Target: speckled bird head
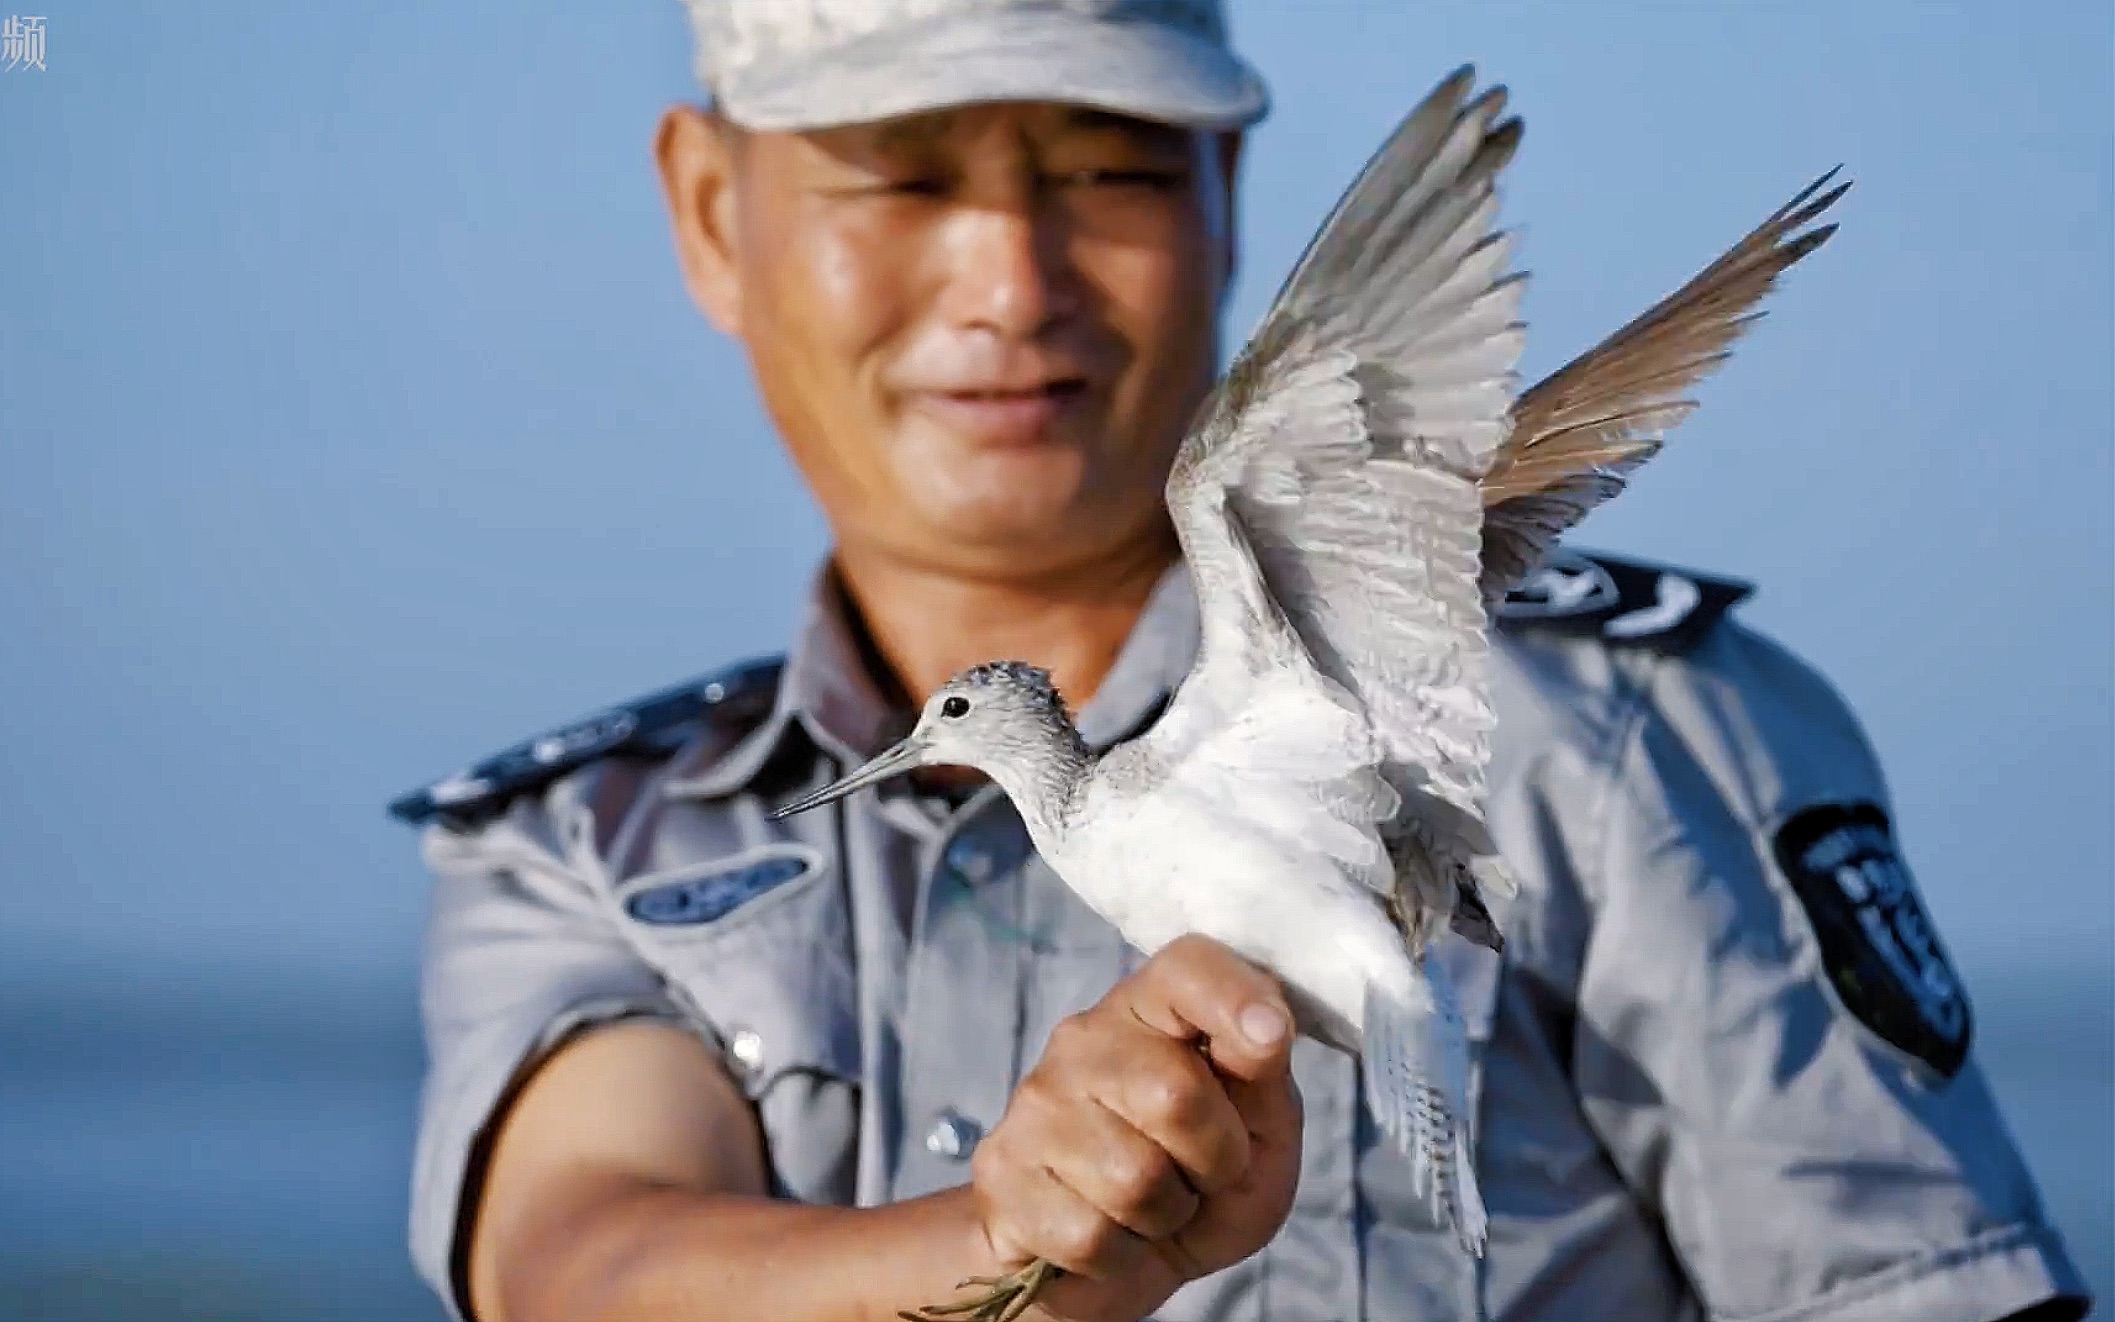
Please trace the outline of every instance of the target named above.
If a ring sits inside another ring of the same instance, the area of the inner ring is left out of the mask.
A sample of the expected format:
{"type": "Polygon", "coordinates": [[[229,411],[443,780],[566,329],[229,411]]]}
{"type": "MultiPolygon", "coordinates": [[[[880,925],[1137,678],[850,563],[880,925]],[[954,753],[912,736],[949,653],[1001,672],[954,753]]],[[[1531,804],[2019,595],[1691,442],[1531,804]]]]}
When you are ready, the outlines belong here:
{"type": "Polygon", "coordinates": [[[1007,661],[977,665],[954,676],[928,699],[912,732],[897,744],[833,784],[781,810],[779,816],[807,810],[920,766],[955,765],[982,770],[1001,786],[1032,825],[1051,819],[1087,768],[1089,758],[1073,720],[1047,671],[1021,662],[1007,661]]]}
{"type": "Polygon", "coordinates": [[[997,762],[1032,758],[1051,749],[1075,749],[1080,739],[1070,715],[1048,671],[1014,660],[977,665],[954,676],[929,698],[912,736],[926,741],[925,763],[972,766],[1000,778],[997,762]]]}

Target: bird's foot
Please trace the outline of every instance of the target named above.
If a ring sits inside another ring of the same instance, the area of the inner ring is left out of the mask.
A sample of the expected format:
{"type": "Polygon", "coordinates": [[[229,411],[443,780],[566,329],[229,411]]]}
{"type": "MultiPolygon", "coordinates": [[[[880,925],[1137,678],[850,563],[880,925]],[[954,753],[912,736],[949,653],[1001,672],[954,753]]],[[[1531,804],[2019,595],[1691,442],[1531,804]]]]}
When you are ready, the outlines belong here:
{"type": "Polygon", "coordinates": [[[1020,1270],[1001,1277],[974,1277],[961,1282],[957,1288],[984,1287],[984,1292],[965,1300],[898,1313],[903,1322],[1014,1322],[1024,1314],[1050,1280],[1060,1274],[1059,1269],[1046,1260],[1036,1259],[1020,1270]]]}

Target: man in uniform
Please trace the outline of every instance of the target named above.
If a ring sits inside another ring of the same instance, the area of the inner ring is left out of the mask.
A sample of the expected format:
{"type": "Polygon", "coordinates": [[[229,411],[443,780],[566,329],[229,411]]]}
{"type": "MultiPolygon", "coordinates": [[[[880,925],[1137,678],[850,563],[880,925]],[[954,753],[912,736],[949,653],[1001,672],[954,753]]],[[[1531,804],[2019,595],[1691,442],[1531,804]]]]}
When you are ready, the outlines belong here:
{"type": "Polygon", "coordinates": [[[1492,1231],[1481,1261],[1423,1218],[1403,1161],[1369,1126],[1351,1059],[1292,1036],[1276,984],[1217,945],[1190,939],[1141,961],[1033,855],[1010,804],[990,786],[939,779],[894,783],[782,823],[771,810],[841,774],[902,732],[917,700],[966,664],[1017,657],[1049,667],[1101,746],[1144,730],[1191,664],[1196,613],[1159,498],[1170,456],[1215,371],[1240,132],[1265,112],[1264,87],[1230,51],[1215,0],[690,0],[712,109],[671,110],[657,139],[683,277],[705,313],[745,347],[773,419],[830,521],[835,545],[786,659],[735,667],[556,731],[400,801],[438,878],[423,996],[430,1050],[412,1209],[415,1258],[453,1310],[486,1321],[883,1318],[1042,1256],[1065,1268],[1040,1307],[1068,1319],[1925,1319],[2076,1318],[2084,1295],[1970,1054],[1969,1006],[1928,924],[1891,829],[1882,775],[1852,715],[1814,672],[1728,615],[1744,588],[1705,576],[1569,555],[1552,561],[1501,611],[1490,817],[1523,891],[1506,914],[1503,964],[1451,942],[1477,1055],[1479,1171],[1492,1231]]]}

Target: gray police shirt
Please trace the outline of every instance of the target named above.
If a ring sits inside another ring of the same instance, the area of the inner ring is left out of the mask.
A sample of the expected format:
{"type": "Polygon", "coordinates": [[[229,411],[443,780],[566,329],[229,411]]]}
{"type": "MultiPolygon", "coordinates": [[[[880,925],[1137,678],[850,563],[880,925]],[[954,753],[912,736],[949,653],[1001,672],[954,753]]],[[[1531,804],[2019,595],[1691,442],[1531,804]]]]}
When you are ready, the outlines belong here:
{"type": "MultiPolygon", "coordinates": [[[[1930,926],[1891,832],[1883,776],[1853,716],[1822,679],[1782,649],[1724,615],[1746,588],[1696,575],[1566,552],[1500,608],[1490,819],[1522,889],[1506,913],[1503,959],[1449,937],[1437,949],[1459,978],[1477,1058],[1478,1168],[1492,1229],[1480,1263],[1424,1218],[1404,1161],[1371,1127],[1351,1058],[1303,1039],[1293,1057],[1307,1112],[1300,1183],[1288,1224],[1260,1254],[1180,1291],[1156,1316],[1166,1322],[1370,1318],[1547,1320],[1576,1318],[1988,1322],[2050,1298],[2085,1296],[1970,1053],[1969,1003],[1930,926]]],[[[399,815],[430,820],[424,855],[437,876],[422,989],[428,1049],[410,1229],[421,1274],[461,1314],[465,1228],[493,1119],[525,1072],[575,1032],[631,1016],[688,1024],[715,1048],[758,1109],[776,1195],[820,1203],[871,1206],[965,1183],[969,1156],[1060,1019],[1092,1004],[1141,960],[1036,857],[1009,802],[991,787],[956,805],[894,783],[782,823],[770,811],[860,763],[906,727],[870,679],[827,569],[792,655],[604,713],[399,802],[399,815]]],[[[1196,645],[1195,602],[1181,567],[1170,571],[1079,723],[1104,747],[1143,730],[1186,674],[1196,645]]]]}

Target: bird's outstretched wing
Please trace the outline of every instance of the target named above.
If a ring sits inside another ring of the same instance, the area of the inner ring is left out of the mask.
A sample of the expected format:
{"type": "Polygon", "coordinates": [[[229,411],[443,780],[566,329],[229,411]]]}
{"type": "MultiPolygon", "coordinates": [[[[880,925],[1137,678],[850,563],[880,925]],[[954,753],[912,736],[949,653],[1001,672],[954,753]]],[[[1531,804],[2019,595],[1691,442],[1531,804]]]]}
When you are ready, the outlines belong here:
{"type": "Polygon", "coordinates": [[[1836,170],[1816,180],[1686,284],[1596,346],[1521,395],[1513,410],[1513,428],[1484,481],[1483,590],[1487,601],[1501,596],[1539,563],[1557,537],[1594,507],[1620,492],[1629,474],[1657,453],[1666,434],[1696,408],[1686,393],[1725,361],[1735,340],[1763,314],[1755,309],[1785,270],[1826,241],[1835,225],[1807,228],[1849,188],[1848,182],[1829,187],[1836,170]]]}
{"type": "Polygon", "coordinates": [[[1401,123],[1332,212],[1184,442],[1169,480],[1167,500],[1197,587],[1203,627],[1198,665],[1149,739],[1173,758],[1197,747],[1227,715],[1227,695],[1278,681],[1288,650],[1349,694],[1374,730],[1380,774],[1425,821],[1456,818],[1477,837],[1491,717],[1484,678],[1486,617],[1478,578],[1482,480],[1506,435],[1523,332],[1516,319],[1521,283],[1506,272],[1508,241],[1494,230],[1497,178],[1521,136],[1499,88],[1472,97],[1474,71],[1464,68],[1445,81],[1401,123]]]}

